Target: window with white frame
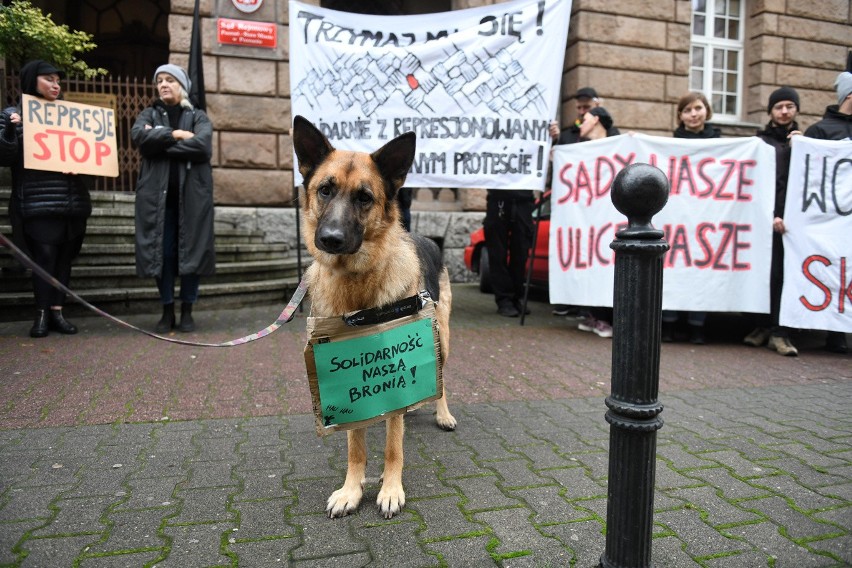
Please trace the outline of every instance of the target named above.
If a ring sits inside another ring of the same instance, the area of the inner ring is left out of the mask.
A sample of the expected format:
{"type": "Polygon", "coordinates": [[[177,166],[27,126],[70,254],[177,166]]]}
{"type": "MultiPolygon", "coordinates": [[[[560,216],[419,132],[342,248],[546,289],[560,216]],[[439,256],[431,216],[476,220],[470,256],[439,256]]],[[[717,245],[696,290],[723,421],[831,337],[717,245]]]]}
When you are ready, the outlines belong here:
{"type": "Polygon", "coordinates": [[[707,97],[711,104],[715,120],[737,120],[741,115],[742,98],[745,7],[745,0],[692,0],[692,16],[689,83],[690,90],[703,92],[707,97]]]}

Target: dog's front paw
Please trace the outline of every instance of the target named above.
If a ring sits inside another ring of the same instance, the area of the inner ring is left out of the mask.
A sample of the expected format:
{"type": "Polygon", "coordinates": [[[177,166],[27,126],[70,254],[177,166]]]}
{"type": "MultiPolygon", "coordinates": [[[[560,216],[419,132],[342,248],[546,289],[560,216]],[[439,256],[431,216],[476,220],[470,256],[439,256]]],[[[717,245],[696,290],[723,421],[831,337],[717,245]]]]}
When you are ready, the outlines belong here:
{"type": "Polygon", "coordinates": [[[377,503],[383,515],[386,519],[390,519],[396,514],[400,512],[405,503],[405,494],[401,484],[394,485],[385,483],[379,493],[377,499],[377,503]]]}
{"type": "Polygon", "coordinates": [[[326,511],[329,518],[336,518],[344,516],[354,511],[358,508],[363,492],[359,486],[357,489],[348,488],[344,486],[340,489],[336,490],[328,499],[326,511]]]}
{"type": "Polygon", "coordinates": [[[456,429],[457,423],[456,419],[449,412],[443,413],[439,411],[436,418],[437,425],[442,429],[446,431],[452,431],[456,429]]]}

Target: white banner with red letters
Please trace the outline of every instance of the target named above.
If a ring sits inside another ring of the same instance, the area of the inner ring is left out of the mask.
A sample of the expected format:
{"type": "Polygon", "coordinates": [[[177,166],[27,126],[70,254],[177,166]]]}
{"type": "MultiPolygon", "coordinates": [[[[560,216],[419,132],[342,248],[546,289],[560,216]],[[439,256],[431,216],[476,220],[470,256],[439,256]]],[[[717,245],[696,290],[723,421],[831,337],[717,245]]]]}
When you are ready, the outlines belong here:
{"type": "Polygon", "coordinates": [[[671,310],[768,313],[772,225],[775,185],[775,149],[755,137],[702,140],[678,139],[637,134],[624,135],[598,140],[553,147],[552,209],[549,248],[550,302],[583,306],[613,306],[614,252],[609,246],[619,229],[626,226],[627,218],[615,209],[610,194],[612,181],[620,170],[632,163],[650,163],[663,171],[672,185],[667,205],[653,219],[653,226],[664,231],[671,248],[664,257],[663,308],[671,310]]]}
{"type": "MultiPolygon", "coordinates": [[[[290,75],[292,115],[302,115],[316,125],[337,148],[372,152],[396,136],[412,130],[417,134],[416,156],[405,184],[410,187],[444,187],[510,189],[544,189],[551,139],[547,128],[557,113],[572,0],[514,0],[476,8],[412,16],[377,16],[335,11],[291,0],[289,4],[290,75]]],[[[301,183],[300,173],[295,171],[295,183],[301,183]]]]}
{"type": "Polygon", "coordinates": [[[827,141],[795,136],[792,143],[791,164],[788,181],[784,220],[786,232],[783,237],[785,254],[784,282],[779,319],[780,324],[794,328],[852,332],[852,141],[827,141]]]}

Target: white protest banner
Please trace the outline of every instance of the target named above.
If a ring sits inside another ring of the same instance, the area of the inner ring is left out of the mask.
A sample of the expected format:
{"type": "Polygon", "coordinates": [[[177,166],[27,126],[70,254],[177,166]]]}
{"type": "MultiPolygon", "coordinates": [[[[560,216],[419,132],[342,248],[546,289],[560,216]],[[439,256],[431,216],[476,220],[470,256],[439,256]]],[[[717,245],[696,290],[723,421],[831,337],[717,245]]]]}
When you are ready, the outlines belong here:
{"type": "MultiPolygon", "coordinates": [[[[304,116],[318,127],[337,148],[372,152],[389,140],[410,130],[417,134],[417,154],[405,185],[412,187],[470,187],[504,189],[544,189],[550,143],[548,125],[556,115],[572,0],[516,0],[489,6],[443,13],[414,16],[376,16],[339,12],[290,1],[290,69],[292,114],[304,116]]],[[[302,179],[296,170],[296,184],[302,179]]]]}
{"type": "Polygon", "coordinates": [[[22,113],[24,144],[24,167],[31,169],[114,177],[119,176],[114,110],[107,108],[61,100],[51,101],[28,95],[22,95],[22,113]]]}
{"type": "Polygon", "coordinates": [[[610,189],[616,174],[630,163],[649,163],[664,171],[672,186],[667,204],[653,219],[653,226],[664,231],[671,248],[664,258],[663,308],[671,310],[768,312],[772,219],[774,200],[775,150],[756,137],[706,140],[677,139],[633,134],[555,147],[549,251],[550,302],[586,306],[613,306],[614,252],[609,247],[617,231],[626,226],[626,218],[611,204],[610,189]]]}
{"type": "Polygon", "coordinates": [[[779,318],[780,325],[794,328],[852,332],[852,141],[827,141],[795,136],[793,141],[784,217],[784,280],[779,318]]]}

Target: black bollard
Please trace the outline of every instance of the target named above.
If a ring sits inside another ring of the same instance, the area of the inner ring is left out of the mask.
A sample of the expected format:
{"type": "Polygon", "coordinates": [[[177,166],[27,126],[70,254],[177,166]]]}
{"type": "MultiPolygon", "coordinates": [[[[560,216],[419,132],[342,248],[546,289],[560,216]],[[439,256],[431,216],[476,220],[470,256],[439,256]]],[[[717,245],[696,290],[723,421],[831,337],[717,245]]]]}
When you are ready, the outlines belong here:
{"type": "Polygon", "coordinates": [[[658,402],[663,270],[663,256],[669,248],[662,232],[651,225],[651,218],[663,208],[668,199],[669,182],[661,170],[646,164],[632,164],[623,169],[614,179],[611,197],[616,208],[628,218],[628,227],[616,233],[616,238],[610,245],[615,251],[614,308],[611,394],[606,400],[608,410],[605,417],[610,426],[610,441],[606,547],[599,563],[604,568],[635,568],[652,566],[651,557],[655,471],[656,431],[664,425],[660,414],[664,407],[658,402]]]}

